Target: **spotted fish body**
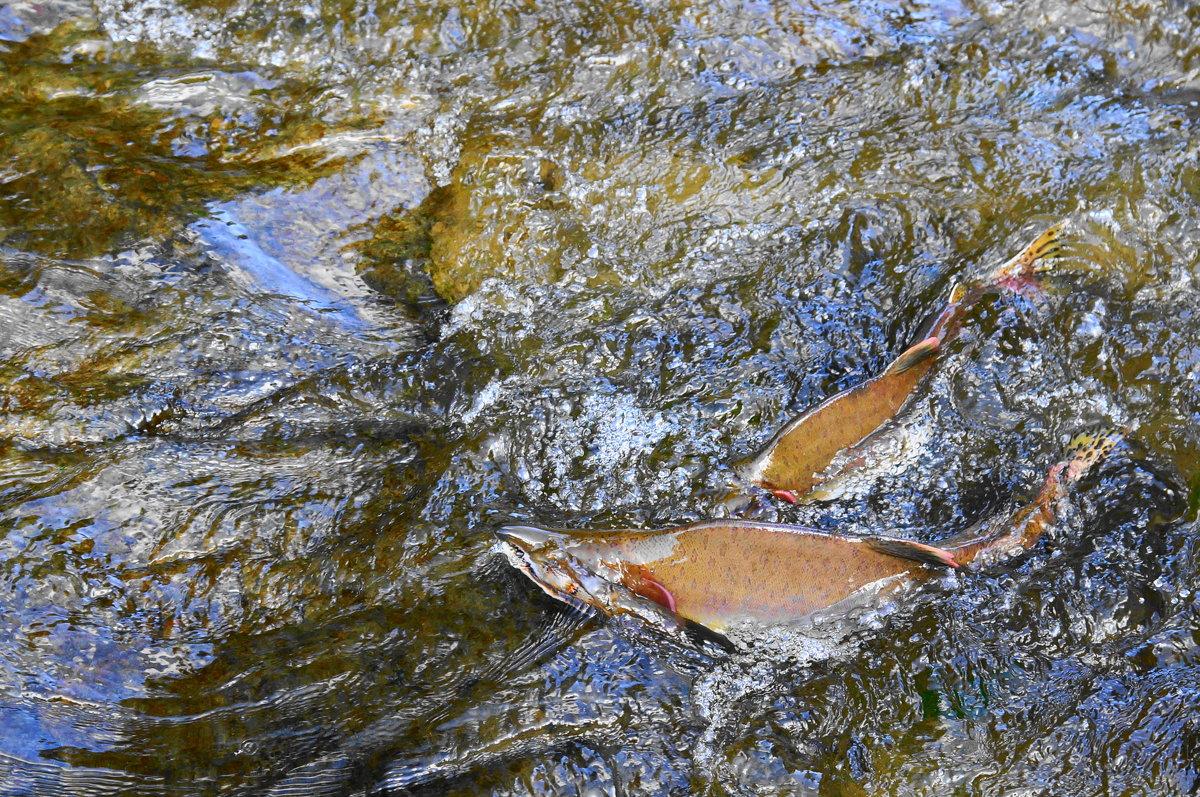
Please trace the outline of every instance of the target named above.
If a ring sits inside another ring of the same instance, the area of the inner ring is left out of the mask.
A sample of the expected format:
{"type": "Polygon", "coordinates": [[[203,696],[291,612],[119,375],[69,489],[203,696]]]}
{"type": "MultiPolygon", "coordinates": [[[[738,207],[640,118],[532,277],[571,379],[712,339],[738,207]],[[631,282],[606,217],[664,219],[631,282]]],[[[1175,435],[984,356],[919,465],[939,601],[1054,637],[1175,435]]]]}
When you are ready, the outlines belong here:
{"type": "Polygon", "coordinates": [[[932,367],[939,347],[939,338],[930,337],[908,350],[883,374],[845,391],[792,420],[778,431],[759,453],[741,467],[747,480],[764,488],[790,503],[795,503],[821,482],[821,473],[840,452],[860,442],[898,412],[932,367]]]}
{"type": "Polygon", "coordinates": [[[1047,270],[1047,263],[1058,253],[1062,222],[1043,233],[1015,257],[991,271],[987,277],[972,286],[955,285],[943,309],[930,323],[920,341],[901,354],[882,374],[835,395],[787,423],[756,453],[738,466],[744,479],[791,503],[800,501],[825,479],[824,472],[838,454],[858,446],[902,408],[932,368],[942,345],[957,336],[968,310],[991,289],[1022,290],[1035,284],[1036,275],[1047,270]]]}
{"type": "Polygon", "coordinates": [[[973,529],[937,547],[886,536],[850,536],[801,527],[739,519],[711,520],[659,531],[588,531],[550,530],[529,526],[509,526],[497,532],[509,561],[553,597],[577,605],[595,608],[610,616],[633,616],[668,634],[676,634],[689,622],[720,632],[745,621],[771,624],[795,622],[868,593],[886,599],[898,590],[919,583],[940,572],[965,565],[987,553],[1006,553],[1031,547],[1054,518],[1054,506],[1081,474],[1120,439],[1120,431],[1079,436],[1068,450],[1072,458],[1055,466],[1034,501],[1017,511],[1006,523],[973,529]]]}
{"type": "MultiPolygon", "coordinates": [[[[880,549],[890,545],[911,547],[915,557],[949,566],[953,560],[930,547],[888,538],[858,538],[794,526],[735,519],[708,521],[656,532],[618,531],[587,532],[557,531],[512,526],[501,531],[501,538],[512,544],[523,542],[542,546],[524,552],[544,569],[567,568],[599,577],[684,618],[719,632],[740,621],[787,622],[842,601],[868,585],[926,569],[917,559],[906,559],[880,549]]],[[[563,594],[612,614],[624,613],[620,606],[597,606],[585,577],[560,589],[563,594]]]]}

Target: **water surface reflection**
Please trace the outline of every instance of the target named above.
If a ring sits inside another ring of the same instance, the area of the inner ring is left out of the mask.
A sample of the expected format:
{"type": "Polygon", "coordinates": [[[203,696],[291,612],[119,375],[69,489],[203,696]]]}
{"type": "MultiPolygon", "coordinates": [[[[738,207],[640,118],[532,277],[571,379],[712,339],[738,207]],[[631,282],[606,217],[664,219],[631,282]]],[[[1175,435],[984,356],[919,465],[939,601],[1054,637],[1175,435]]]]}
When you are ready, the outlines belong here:
{"type": "Polygon", "coordinates": [[[239,3],[58,1],[0,6],[0,788],[4,794],[793,794],[1194,793],[1200,779],[1197,508],[1200,504],[1200,296],[1196,284],[1199,13],[1185,4],[1048,0],[671,4],[239,3]],[[778,511],[780,519],[935,540],[1030,493],[1071,432],[1099,421],[1133,426],[1136,441],[1085,483],[1056,530],[1025,559],[948,585],[838,644],[781,633],[732,658],[667,648],[553,605],[493,556],[491,529],[504,522],[608,526],[674,525],[714,512],[733,461],[798,410],[879,370],[905,345],[951,284],[999,261],[1056,219],[1071,219],[1067,261],[1042,300],[1021,296],[983,304],[895,432],[917,455],[877,464],[834,503],[778,511]]]}

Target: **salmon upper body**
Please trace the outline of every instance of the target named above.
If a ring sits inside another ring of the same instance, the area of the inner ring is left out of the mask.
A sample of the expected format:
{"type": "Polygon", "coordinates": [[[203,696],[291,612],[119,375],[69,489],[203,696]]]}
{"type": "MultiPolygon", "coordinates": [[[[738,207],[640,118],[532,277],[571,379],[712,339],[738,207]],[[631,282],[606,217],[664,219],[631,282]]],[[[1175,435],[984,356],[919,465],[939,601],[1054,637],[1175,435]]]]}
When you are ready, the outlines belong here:
{"type": "Polygon", "coordinates": [[[654,602],[685,619],[719,631],[745,619],[770,623],[791,621],[841,601],[869,585],[928,569],[923,564],[872,549],[867,539],[834,534],[796,526],[741,520],[708,521],[656,532],[562,532],[554,556],[569,556],[594,573],[603,573],[637,595],[654,602]]]}

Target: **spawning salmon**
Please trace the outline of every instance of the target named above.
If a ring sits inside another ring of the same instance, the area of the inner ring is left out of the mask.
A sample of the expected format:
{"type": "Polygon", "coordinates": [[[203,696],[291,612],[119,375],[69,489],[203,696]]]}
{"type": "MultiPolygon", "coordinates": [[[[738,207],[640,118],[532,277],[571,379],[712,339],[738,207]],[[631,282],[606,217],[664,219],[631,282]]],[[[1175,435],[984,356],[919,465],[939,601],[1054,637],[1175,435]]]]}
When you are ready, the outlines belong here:
{"type": "Polygon", "coordinates": [[[756,453],[738,465],[737,470],[748,483],[761,487],[784,501],[795,504],[825,480],[822,474],[839,453],[863,443],[874,431],[897,414],[933,366],[941,346],[957,336],[968,310],[991,290],[1018,290],[1035,283],[1036,275],[1050,269],[1048,264],[1059,251],[1064,221],[1043,232],[1029,246],[970,287],[955,284],[944,307],[925,328],[920,340],[895,359],[882,374],[845,390],[789,421],[756,453]]]}
{"type": "Polygon", "coordinates": [[[1053,467],[1035,498],[1002,523],[984,523],[936,546],[883,535],[846,535],[797,526],[740,519],[709,520],[659,531],[618,530],[602,531],[554,530],[528,526],[507,526],[496,531],[508,560],[550,596],[576,606],[594,608],[609,616],[637,618],[662,633],[679,637],[692,622],[718,633],[745,621],[772,624],[798,621],[820,610],[834,608],[867,592],[885,597],[943,571],[1030,548],[1054,520],[1056,504],[1082,475],[1123,437],[1123,430],[1080,434],[1067,447],[1066,459],[1053,467]]]}

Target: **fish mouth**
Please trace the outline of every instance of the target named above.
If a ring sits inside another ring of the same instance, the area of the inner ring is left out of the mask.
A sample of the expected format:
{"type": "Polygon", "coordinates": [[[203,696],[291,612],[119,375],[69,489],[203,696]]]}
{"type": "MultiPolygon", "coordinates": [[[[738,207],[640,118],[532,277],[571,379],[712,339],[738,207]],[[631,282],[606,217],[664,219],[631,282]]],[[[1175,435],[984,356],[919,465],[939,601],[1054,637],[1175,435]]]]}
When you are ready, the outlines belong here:
{"type": "Polygon", "coordinates": [[[550,541],[550,536],[542,530],[532,526],[506,526],[498,529],[494,532],[499,541],[499,547],[511,565],[521,571],[544,590],[553,595],[535,567],[532,554],[547,547],[550,541]]]}
{"type": "Polygon", "coordinates": [[[559,535],[539,528],[528,526],[507,526],[496,530],[495,534],[499,540],[499,548],[513,567],[521,571],[538,587],[549,596],[582,610],[589,611],[588,604],[577,597],[572,593],[564,590],[549,582],[542,571],[548,565],[544,562],[535,560],[533,554],[552,546],[559,535]]]}
{"type": "Polygon", "coordinates": [[[498,531],[496,534],[499,539],[496,546],[508,561],[510,565],[519,570],[536,583],[542,584],[535,571],[528,551],[520,545],[498,531]]]}

